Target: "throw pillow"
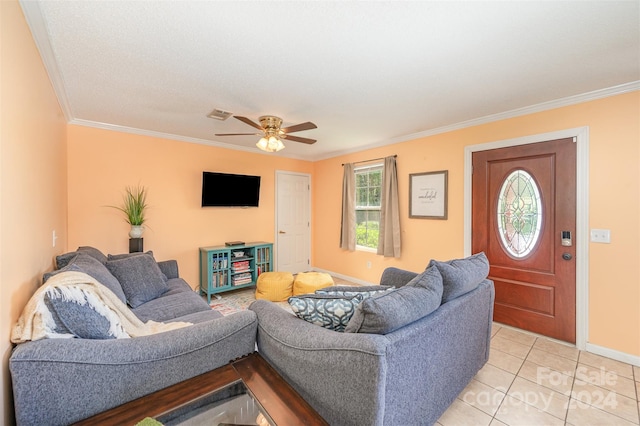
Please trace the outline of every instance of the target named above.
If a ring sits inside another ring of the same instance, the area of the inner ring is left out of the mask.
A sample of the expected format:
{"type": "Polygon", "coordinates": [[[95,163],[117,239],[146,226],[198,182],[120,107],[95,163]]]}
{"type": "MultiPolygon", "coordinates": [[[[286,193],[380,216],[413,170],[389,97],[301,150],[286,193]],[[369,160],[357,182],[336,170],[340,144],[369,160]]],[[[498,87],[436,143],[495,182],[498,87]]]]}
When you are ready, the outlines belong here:
{"type": "Polygon", "coordinates": [[[89,246],[81,246],[76,250],[80,253],[83,253],[88,255],[92,257],[97,260],[104,265],[108,261],[107,256],[104,255],[99,249],[89,246]]]}
{"type": "Polygon", "coordinates": [[[443,262],[431,260],[428,266],[436,266],[442,276],[444,288],[442,298],[442,303],[445,303],[473,290],[488,276],[489,270],[489,262],[483,251],[470,257],[443,262]]]}
{"type": "Polygon", "coordinates": [[[344,331],[355,333],[388,334],[429,314],[434,311],[440,306],[443,288],[442,278],[436,267],[426,269],[404,286],[393,291],[387,291],[373,296],[365,300],[359,305],[344,331]]]}
{"type": "Polygon", "coordinates": [[[76,256],[81,253],[89,256],[97,260],[104,265],[106,264],[107,258],[101,251],[93,247],[87,246],[80,246],[76,251],[72,252],[66,253],[56,256],[56,268],[61,269],[65,267],[76,256]]]}
{"type": "Polygon", "coordinates": [[[119,337],[129,337],[117,320],[117,315],[95,297],[81,290],[68,288],[63,292],[58,289],[50,289],[45,293],[44,302],[53,320],[53,325],[49,324],[50,330],[56,334],[66,334],[85,339],[113,339],[119,337]]]}
{"type": "Polygon", "coordinates": [[[334,295],[308,294],[304,295],[290,297],[288,300],[294,314],[303,320],[322,327],[337,331],[343,331],[355,311],[356,307],[363,301],[363,295],[359,294],[349,298],[345,298],[334,295]]]}
{"type": "Polygon", "coordinates": [[[164,276],[153,257],[147,253],[108,261],[106,266],[119,281],[126,296],[126,300],[131,307],[135,308],[146,302],[158,297],[168,290],[168,286],[164,276]]]}
{"type": "Polygon", "coordinates": [[[110,290],[124,303],[126,303],[126,298],[121,285],[117,278],[109,271],[105,265],[95,258],[83,252],[74,254],[76,255],[63,268],[50,272],[44,274],[43,279],[43,283],[53,276],[66,271],[79,271],[88,274],[110,290]]]}
{"type": "Polygon", "coordinates": [[[320,289],[315,291],[315,294],[329,294],[344,297],[353,297],[360,294],[365,298],[367,298],[379,293],[395,289],[394,287],[377,285],[365,286],[342,286],[333,286],[320,289]]]}
{"type": "Polygon", "coordinates": [[[76,251],[72,252],[70,252],[66,253],[56,256],[56,269],[61,269],[68,265],[68,263],[76,257],[79,253],[76,251]]]}
{"type": "Polygon", "coordinates": [[[114,254],[108,254],[107,256],[107,260],[117,260],[135,256],[144,255],[149,255],[153,258],[153,252],[150,250],[146,252],[140,252],[126,253],[118,254],[112,255],[114,254]]]}

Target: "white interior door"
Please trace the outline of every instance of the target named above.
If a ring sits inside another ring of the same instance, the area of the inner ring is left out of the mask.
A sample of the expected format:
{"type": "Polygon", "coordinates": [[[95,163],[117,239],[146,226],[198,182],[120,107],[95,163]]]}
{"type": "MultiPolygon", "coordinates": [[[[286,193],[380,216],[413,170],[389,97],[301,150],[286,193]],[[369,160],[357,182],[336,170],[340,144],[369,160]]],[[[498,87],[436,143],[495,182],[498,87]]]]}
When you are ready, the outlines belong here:
{"type": "Polygon", "coordinates": [[[276,270],[296,273],[310,270],[310,175],[290,172],[276,171],[276,270]]]}

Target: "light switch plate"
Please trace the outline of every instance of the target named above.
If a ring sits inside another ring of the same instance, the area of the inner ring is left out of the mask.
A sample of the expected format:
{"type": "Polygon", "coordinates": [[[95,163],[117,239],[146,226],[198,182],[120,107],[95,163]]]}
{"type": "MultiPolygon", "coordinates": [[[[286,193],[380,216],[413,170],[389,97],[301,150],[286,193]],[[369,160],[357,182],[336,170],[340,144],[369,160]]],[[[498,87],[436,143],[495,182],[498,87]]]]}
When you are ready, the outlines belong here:
{"type": "Polygon", "coordinates": [[[591,229],[590,234],[591,238],[591,242],[598,243],[610,243],[610,230],[606,229],[591,229]]]}

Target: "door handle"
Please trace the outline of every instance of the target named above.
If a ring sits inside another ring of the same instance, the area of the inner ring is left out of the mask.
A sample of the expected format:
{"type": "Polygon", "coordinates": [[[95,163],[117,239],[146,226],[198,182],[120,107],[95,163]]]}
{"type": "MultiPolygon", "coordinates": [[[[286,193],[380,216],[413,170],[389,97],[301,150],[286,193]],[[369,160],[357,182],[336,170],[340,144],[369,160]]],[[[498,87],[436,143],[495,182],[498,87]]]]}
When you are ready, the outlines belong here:
{"type": "Polygon", "coordinates": [[[279,234],[286,234],[286,232],[284,231],[279,231],[279,234]]]}
{"type": "Polygon", "coordinates": [[[569,253],[563,253],[562,256],[563,259],[568,261],[572,259],[572,255],[569,253]]]}

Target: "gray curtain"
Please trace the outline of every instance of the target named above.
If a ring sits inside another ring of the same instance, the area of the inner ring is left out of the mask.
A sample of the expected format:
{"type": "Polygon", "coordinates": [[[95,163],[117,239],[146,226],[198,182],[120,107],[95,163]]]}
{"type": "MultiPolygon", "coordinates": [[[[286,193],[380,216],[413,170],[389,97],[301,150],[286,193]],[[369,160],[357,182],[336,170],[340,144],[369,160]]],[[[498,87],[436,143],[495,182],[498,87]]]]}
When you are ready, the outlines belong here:
{"type": "Polygon", "coordinates": [[[342,209],[341,227],[340,248],[355,252],[356,242],[356,234],[355,236],[356,226],[355,199],[355,176],[353,163],[346,163],[343,167],[342,209]]]}
{"type": "Polygon", "coordinates": [[[379,237],[377,254],[381,254],[385,257],[392,257],[399,258],[401,253],[401,241],[400,226],[398,185],[396,161],[395,156],[385,157],[383,173],[383,181],[381,199],[381,211],[379,237]]]}

